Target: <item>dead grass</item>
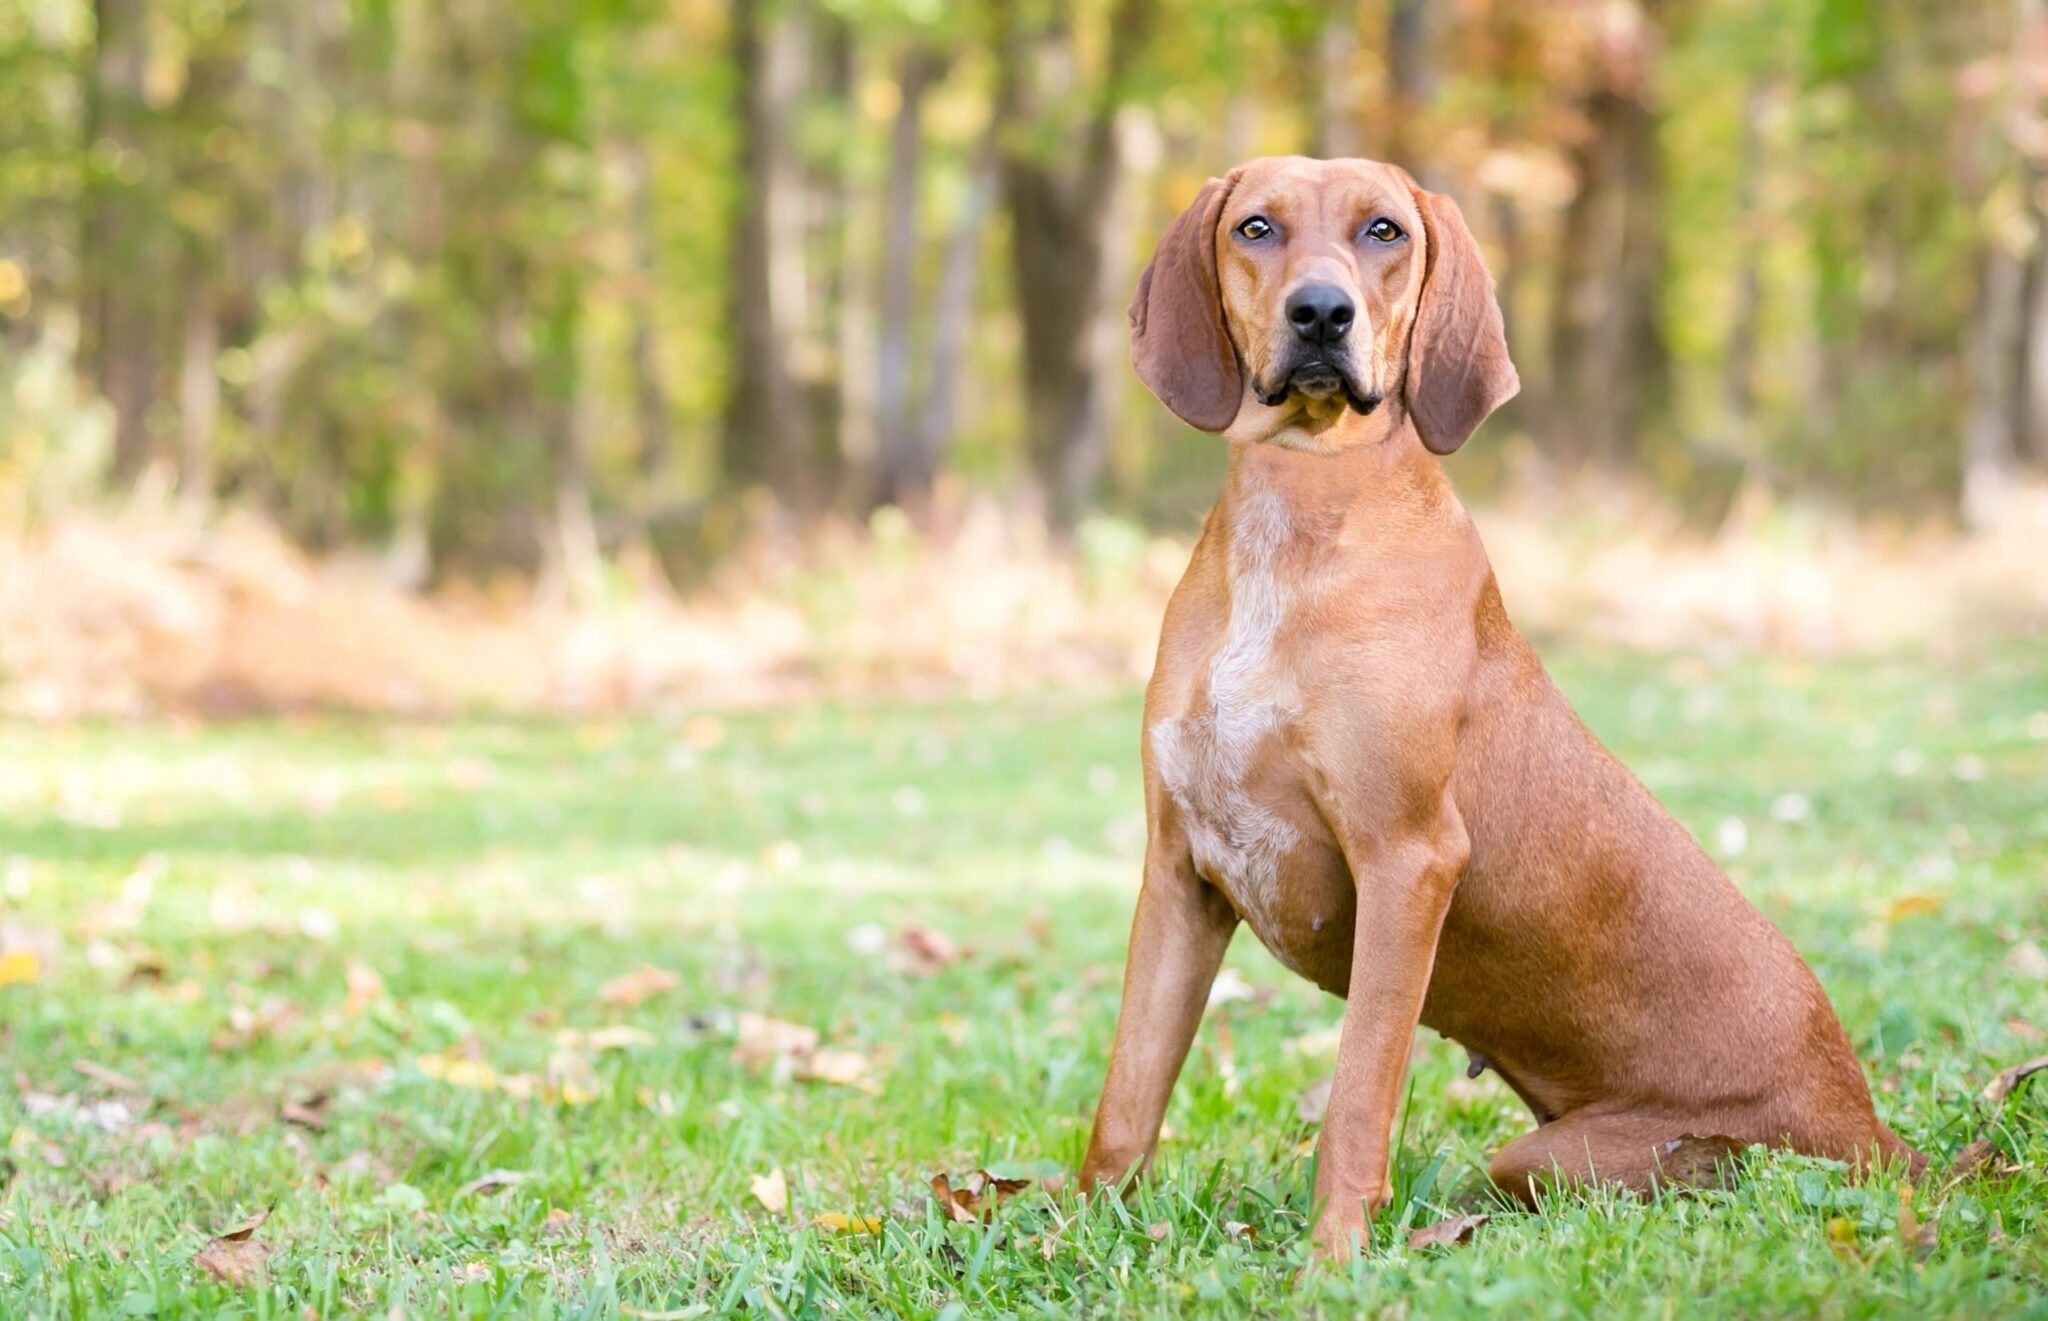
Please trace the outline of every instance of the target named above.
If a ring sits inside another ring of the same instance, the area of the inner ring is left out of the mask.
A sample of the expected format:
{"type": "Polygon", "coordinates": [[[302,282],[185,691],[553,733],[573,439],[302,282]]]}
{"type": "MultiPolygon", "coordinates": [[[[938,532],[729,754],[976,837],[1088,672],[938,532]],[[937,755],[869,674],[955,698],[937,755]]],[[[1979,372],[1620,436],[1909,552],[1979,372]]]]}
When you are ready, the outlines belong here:
{"type": "MultiPolygon", "coordinates": [[[[1106,521],[1086,527],[1075,552],[1054,551],[1029,523],[984,500],[961,511],[952,536],[926,542],[887,516],[867,527],[829,526],[801,540],[761,536],[712,581],[680,596],[638,556],[623,556],[591,599],[572,601],[546,584],[420,596],[393,585],[372,560],[308,557],[250,513],[199,519],[158,502],[110,512],[75,510],[32,526],[0,529],[0,711],[40,719],[178,711],[213,713],[314,707],[425,714],[465,709],[583,711],[763,704],[827,693],[986,694],[1036,685],[1125,686],[1147,675],[1165,601],[1185,562],[1189,543],[1106,521]]],[[[1879,531],[1813,510],[1748,500],[1714,537],[1688,533],[1676,516],[1612,485],[1526,490],[1477,513],[1512,614],[1527,629],[1650,649],[1838,655],[1905,649],[1957,652],[1992,638],[2048,630],[2048,492],[2031,493],[1997,532],[1966,537],[1938,529],[1879,531]]]]}

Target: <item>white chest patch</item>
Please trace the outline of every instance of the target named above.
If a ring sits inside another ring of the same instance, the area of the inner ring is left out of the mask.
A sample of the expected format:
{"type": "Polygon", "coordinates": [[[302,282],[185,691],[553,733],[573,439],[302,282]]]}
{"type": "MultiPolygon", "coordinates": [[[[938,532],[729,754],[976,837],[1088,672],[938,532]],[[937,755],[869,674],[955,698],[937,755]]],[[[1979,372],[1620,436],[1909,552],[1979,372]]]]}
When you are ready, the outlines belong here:
{"type": "Polygon", "coordinates": [[[1280,888],[1280,864],[1300,839],[1294,826],[1254,800],[1247,782],[1259,744],[1296,717],[1292,680],[1275,662],[1274,645],[1292,602],[1278,575],[1277,559],[1290,531],[1287,509],[1278,494],[1265,490],[1242,504],[1229,547],[1230,618],[1222,644],[1213,657],[1207,678],[1208,714],[1157,720],[1148,732],[1155,765],[1185,819],[1196,868],[1221,886],[1256,930],[1263,928],[1280,888]]]}

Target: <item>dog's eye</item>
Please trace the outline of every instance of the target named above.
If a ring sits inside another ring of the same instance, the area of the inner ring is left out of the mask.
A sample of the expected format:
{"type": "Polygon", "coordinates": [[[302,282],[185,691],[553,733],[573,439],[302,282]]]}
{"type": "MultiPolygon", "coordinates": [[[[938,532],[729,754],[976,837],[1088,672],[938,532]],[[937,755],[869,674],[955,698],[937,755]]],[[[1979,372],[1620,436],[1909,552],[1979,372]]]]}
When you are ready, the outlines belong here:
{"type": "Polygon", "coordinates": [[[1366,237],[1383,244],[1390,244],[1403,237],[1403,231],[1393,222],[1385,218],[1379,218],[1367,225],[1364,232],[1366,237]]]}
{"type": "Polygon", "coordinates": [[[1273,227],[1267,219],[1262,216],[1254,215],[1241,222],[1236,228],[1236,233],[1247,240],[1256,242],[1273,233],[1273,227]]]}

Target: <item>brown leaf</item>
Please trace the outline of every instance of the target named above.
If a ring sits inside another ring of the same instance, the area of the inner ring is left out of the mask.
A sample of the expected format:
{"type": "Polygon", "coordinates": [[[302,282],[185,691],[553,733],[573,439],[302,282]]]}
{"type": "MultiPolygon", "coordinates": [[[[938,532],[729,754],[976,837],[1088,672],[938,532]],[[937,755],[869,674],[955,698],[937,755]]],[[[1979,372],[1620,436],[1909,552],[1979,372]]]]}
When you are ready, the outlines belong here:
{"type": "Polygon", "coordinates": [[[1490,1219],[1490,1215],[1481,1213],[1454,1217],[1411,1230],[1408,1237],[1409,1247],[1417,1249],[1456,1245],[1468,1242],[1476,1230],[1490,1219]]]}
{"type": "Polygon", "coordinates": [[[246,1287],[259,1279],[272,1248],[252,1237],[270,1215],[270,1208],[264,1208],[217,1235],[195,1255],[194,1263],[218,1280],[236,1287],[246,1287]]]}
{"type": "Polygon", "coordinates": [[[907,957],[904,971],[915,976],[928,976],[962,959],[965,954],[954,941],[942,932],[916,923],[907,923],[900,932],[900,940],[907,957]]]}
{"type": "Polygon", "coordinates": [[[143,1084],[124,1074],[89,1060],[80,1059],[73,1062],[74,1070],[112,1092],[139,1093],[145,1090],[143,1084]]]}
{"type": "Polygon", "coordinates": [[[1250,1240],[1255,1237],[1256,1232],[1250,1224],[1227,1219],[1222,1225],[1222,1230],[1227,1238],[1242,1240],[1250,1240]]]}
{"type": "Polygon", "coordinates": [[[491,1170],[462,1186],[456,1193],[459,1198],[481,1193],[501,1191],[524,1182],[531,1177],[529,1172],[498,1168],[491,1170]]]}
{"type": "Polygon", "coordinates": [[[858,1088],[872,1092],[880,1091],[878,1087],[866,1077],[870,1067],[870,1061],[866,1056],[854,1051],[827,1048],[817,1050],[796,1067],[794,1075],[798,1079],[858,1088]]]}
{"type": "Polygon", "coordinates": [[[750,1068],[777,1065],[792,1067],[808,1059],[818,1048],[820,1038],[816,1029],[752,1013],[743,1013],[738,1016],[733,1060],[750,1068]]]}
{"type": "Polygon", "coordinates": [[[287,1100],[280,1106],[280,1116],[285,1122],[299,1125],[316,1132],[324,1131],[327,1124],[327,1110],[332,1098],[328,1092],[315,1092],[301,1100],[287,1100]]]}
{"type": "Polygon", "coordinates": [[[635,1007],[653,996],[678,988],[681,979],[675,973],[650,966],[644,967],[603,983],[598,990],[599,998],[606,1003],[626,1008],[635,1007]]]}
{"type": "Polygon", "coordinates": [[[1030,1187],[1032,1180],[1000,1178],[978,1168],[963,1179],[959,1187],[954,1187],[948,1175],[943,1172],[933,1175],[929,1182],[934,1195],[952,1220],[963,1223],[985,1222],[992,1217],[997,1206],[1009,1197],[1030,1187]]]}
{"type": "Polygon", "coordinates": [[[567,1236],[572,1231],[576,1218],[574,1213],[561,1208],[550,1208],[541,1229],[541,1236],[545,1239],[553,1239],[567,1236]]]}
{"type": "Polygon", "coordinates": [[[1148,1225],[1145,1231],[1148,1237],[1157,1242],[1163,1242],[1170,1235],[1171,1225],[1169,1221],[1162,1220],[1148,1225]]]}
{"type": "Polygon", "coordinates": [[[2009,1095],[2023,1082],[2035,1074],[2048,1069],[2048,1056],[2041,1056],[1999,1072],[1981,1094],[1983,1102],[1995,1109],[2001,1107],[2009,1095]]]}
{"type": "Polygon", "coordinates": [[[766,1174],[754,1177],[750,1182],[750,1190],[757,1201],[772,1214],[780,1215],[787,1212],[789,1202],[787,1182],[783,1170],[778,1166],[766,1174]]]}
{"type": "Polygon", "coordinates": [[[1937,1227],[1934,1222],[1921,1222],[1913,1209],[1914,1188],[1908,1184],[1902,1184],[1898,1189],[1899,1208],[1897,1219],[1897,1231],[1900,1239],[1911,1248],[1916,1259],[1924,1259],[1935,1249],[1938,1240],[1937,1227]]]}

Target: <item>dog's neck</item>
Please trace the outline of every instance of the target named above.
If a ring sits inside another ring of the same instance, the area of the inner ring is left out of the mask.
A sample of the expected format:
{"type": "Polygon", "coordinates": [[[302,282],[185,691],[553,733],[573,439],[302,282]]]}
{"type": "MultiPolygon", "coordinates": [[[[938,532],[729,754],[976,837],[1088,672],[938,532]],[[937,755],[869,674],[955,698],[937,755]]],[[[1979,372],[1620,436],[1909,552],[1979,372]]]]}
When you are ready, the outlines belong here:
{"type": "Polygon", "coordinates": [[[1419,495],[1434,503],[1450,489],[1438,461],[1425,448],[1403,412],[1393,408],[1385,418],[1351,416],[1323,433],[1334,444],[1312,451],[1294,443],[1233,442],[1228,470],[1218,504],[1219,513],[1234,527],[1247,509],[1277,502],[1285,516],[1291,538],[1333,542],[1348,524],[1412,506],[1419,495]]]}

